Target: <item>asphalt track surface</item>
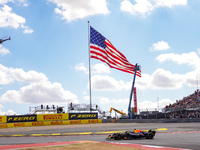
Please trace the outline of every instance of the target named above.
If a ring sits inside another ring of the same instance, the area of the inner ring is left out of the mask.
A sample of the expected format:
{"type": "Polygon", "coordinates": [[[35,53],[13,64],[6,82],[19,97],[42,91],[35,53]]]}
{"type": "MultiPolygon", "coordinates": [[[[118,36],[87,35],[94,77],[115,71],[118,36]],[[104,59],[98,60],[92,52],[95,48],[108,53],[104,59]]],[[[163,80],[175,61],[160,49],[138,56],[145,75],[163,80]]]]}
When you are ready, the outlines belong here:
{"type": "Polygon", "coordinates": [[[171,150],[174,148],[180,149],[184,149],[199,150],[200,148],[200,123],[103,123],[101,124],[90,124],[68,125],[53,126],[31,127],[16,128],[4,129],[0,129],[0,149],[6,146],[10,146],[10,148],[17,148],[13,146],[19,146],[23,144],[33,144],[29,147],[35,147],[34,144],[38,144],[45,145],[42,143],[46,143],[46,145],[50,145],[55,142],[59,145],[60,142],[71,142],[86,141],[107,142],[110,144],[122,144],[125,146],[129,144],[133,146],[137,146],[140,145],[141,150],[146,148],[141,148],[141,146],[149,147],[147,149],[166,149],[171,150]],[[131,131],[134,129],[142,129],[140,130],[156,129],[157,132],[153,140],[130,140],[110,141],[106,141],[106,137],[110,134],[117,132],[131,131]]]}

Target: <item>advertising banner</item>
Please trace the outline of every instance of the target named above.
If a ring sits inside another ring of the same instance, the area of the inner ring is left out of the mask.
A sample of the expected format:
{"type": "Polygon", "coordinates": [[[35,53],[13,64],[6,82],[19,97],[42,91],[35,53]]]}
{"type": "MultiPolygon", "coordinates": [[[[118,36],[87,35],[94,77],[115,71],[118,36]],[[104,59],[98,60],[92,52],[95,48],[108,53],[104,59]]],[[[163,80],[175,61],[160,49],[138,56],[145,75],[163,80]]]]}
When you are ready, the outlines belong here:
{"type": "Polygon", "coordinates": [[[57,114],[38,114],[37,117],[37,121],[48,121],[63,120],[68,120],[68,113],[61,113],[57,114]]]}
{"type": "Polygon", "coordinates": [[[69,120],[75,120],[90,119],[98,119],[98,113],[69,113],[69,120]]]}
{"type": "Polygon", "coordinates": [[[0,123],[7,123],[7,116],[0,116],[0,123]]]}
{"type": "Polygon", "coordinates": [[[7,116],[7,123],[24,122],[30,122],[37,121],[37,115],[13,115],[11,116],[7,116]]]}
{"type": "Polygon", "coordinates": [[[137,115],[137,100],[136,87],[134,87],[134,114],[137,115]]]}

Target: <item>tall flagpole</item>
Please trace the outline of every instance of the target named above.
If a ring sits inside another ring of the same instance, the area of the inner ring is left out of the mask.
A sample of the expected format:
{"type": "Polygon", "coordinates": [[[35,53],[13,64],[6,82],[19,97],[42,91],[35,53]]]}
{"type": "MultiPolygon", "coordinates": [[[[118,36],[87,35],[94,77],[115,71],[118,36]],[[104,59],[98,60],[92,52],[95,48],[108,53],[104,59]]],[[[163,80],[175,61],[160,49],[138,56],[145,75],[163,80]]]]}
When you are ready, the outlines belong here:
{"type": "Polygon", "coordinates": [[[90,101],[90,112],[93,110],[91,109],[92,107],[91,92],[91,71],[90,67],[91,69],[90,64],[90,29],[89,20],[88,23],[88,44],[89,58],[89,87],[90,101]]]}

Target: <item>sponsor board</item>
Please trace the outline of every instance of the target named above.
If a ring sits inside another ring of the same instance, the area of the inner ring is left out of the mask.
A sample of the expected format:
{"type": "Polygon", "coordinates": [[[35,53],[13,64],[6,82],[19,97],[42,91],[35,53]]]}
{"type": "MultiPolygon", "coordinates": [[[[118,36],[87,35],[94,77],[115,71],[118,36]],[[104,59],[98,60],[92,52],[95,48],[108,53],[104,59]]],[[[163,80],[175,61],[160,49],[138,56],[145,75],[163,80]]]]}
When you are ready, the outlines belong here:
{"type": "Polygon", "coordinates": [[[81,124],[81,120],[73,120],[69,122],[71,123],[69,124],[81,124]]]}
{"type": "Polygon", "coordinates": [[[25,123],[14,123],[14,127],[25,127],[26,126],[25,123]]]}
{"type": "Polygon", "coordinates": [[[7,123],[7,116],[0,116],[0,123],[7,123]]]}
{"type": "Polygon", "coordinates": [[[102,123],[102,119],[93,119],[91,120],[74,120],[58,121],[53,121],[37,122],[31,122],[15,123],[10,123],[0,124],[0,128],[6,128],[21,127],[36,126],[42,126],[57,125],[64,125],[77,124],[81,124],[96,123],[102,123]]]}
{"type": "Polygon", "coordinates": [[[62,120],[68,120],[68,114],[66,113],[62,113],[64,114],[41,114],[37,115],[37,121],[47,121],[62,120]]]}
{"type": "Polygon", "coordinates": [[[95,119],[91,120],[88,120],[88,123],[100,123],[99,120],[100,119],[95,119]]]}
{"type": "Polygon", "coordinates": [[[12,116],[7,116],[7,123],[22,122],[30,122],[37,121],[37,115],[14,115],[12,116]]]}
{"type": "Polygon", "coordinates": [[[44,122],[32,122],[32,126],[43,126],[44,124],[44,122]]]}
{"type": "Polygon", "coordinates": [[[61,121],[51,121],[51,125],[62,125],[64,123],[61,121]]]}
{"type": "Polygon", "coordinates": [[[9,126],[6,124],[0,124],[0,128],[7,128],[9,126]]]}
{"type": "Polygon", "coordinates": [[[43,118],[45,120],[62,120],[63,118],[62,114],[56,115],[58,114],[53,114],[55,115],[44,115],[43,118]]]}
{"type": "Polygon", "coordinates": [[[74,120],[89,119],[98,119],[98,113],[69,113],[69,120],[74,120]]]}

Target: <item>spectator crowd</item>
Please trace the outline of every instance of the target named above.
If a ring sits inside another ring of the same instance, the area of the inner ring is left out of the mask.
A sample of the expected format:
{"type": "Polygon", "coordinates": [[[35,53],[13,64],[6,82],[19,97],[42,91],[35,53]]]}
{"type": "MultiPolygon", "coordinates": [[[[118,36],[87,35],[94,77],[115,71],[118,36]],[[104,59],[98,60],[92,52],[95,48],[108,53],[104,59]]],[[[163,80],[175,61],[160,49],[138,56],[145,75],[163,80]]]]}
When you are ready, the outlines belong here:
{"type": "Polygon", "coordinates": [[[184,98],[180,100],[176,100],[176,102],[172,104],[166,105],[165,109],[169,118],[178,118],[176,117],[183,118],[198,118],[200,117],[199,113],[200,109],[200,91],[198,90],[186,97],[182,97],[184,98]]]}

